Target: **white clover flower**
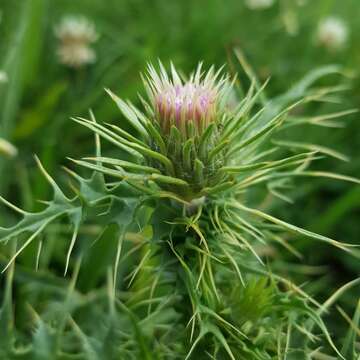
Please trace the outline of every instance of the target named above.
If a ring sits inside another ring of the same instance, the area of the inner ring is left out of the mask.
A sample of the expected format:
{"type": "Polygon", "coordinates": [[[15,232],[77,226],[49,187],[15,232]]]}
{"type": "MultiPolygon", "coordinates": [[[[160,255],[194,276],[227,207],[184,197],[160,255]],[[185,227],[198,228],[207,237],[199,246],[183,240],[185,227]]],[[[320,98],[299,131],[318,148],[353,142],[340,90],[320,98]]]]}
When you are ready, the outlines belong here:
{"type": "Polygon", "coordinates": [[[338,50],[344,47],[347,41],[348,37],[348,28],[343,20],[335,17],[329,17],[322,20],[319,24],[317,32],[317,40],[319,44],[331,50],[338,50]]]}
{"type": "Polygon", "coordinates": [[[275,0],[245,0],[245,3],[248,8],[252,10],[258,10],[265,9],[270,7],[274,4],[275,0]]]}
{"type": "Polygon", "coordinates": [[[89,46],[97,40],[98,36],[94,24],[83,17],[68,16],[62,19],[62,20],[55,28],[55,34],[60,42],[57,52],[60,62],[65,65],[70,67],[77,68],[89,64],[94,63],[96,59],[96,52],[89,46]]]}
{"type": "Polygon", "coordinates": [[[4,83],[8,81],[8,77],[6,73],[4,71],[0,71],[0,83],[4,83]]]}

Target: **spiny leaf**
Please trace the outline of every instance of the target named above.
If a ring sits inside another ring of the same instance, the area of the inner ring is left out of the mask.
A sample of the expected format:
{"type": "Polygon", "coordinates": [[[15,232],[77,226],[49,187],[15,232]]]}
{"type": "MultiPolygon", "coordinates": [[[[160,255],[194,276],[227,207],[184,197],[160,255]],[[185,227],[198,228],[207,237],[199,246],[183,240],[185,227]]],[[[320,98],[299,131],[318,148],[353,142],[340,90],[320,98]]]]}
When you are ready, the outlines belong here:
{"type": "Polygon", "coordinates": [[[142,155],[137,151],[129,147],[123,143],[119,141],[114,138],[113,134],[109,134],[104,131],[103,131],[98,128],[91,122],[87,122],[86,120],[82,119],[72,118],[74,121],[88,128],[107,140],[115,145],[121,149],[127,152],[131,155],[138,158],[142,158],[142,155]]]}
{"type": "Polygon", "coordinates": [[[352,244],[341,243],[337,241],[332,239],[312,232],[301,228],[276,218],[259,210],[247,207],[239,203],[231,206],[244,211],[252,214],[258,217],[262,218],[280,226],[294,233],[298,234],[328,243],[334,246],[346,251],[351,252],[350,247],[352,247],[352,244]]]}
{"type": "Polygon", "coordinates": [[[359,354],[356,354],[356,338],[360,336],[359,326],[360,320],[360,301],[358,301],[355,313],[353,319],[348,319],[347,314],[346,317],[345,317],[345,313],[341,314],[344,316],[349,323],[350,327],[346,336],[344,342],[341,352],[346,359],[351,360],[357,360],[359,354]]]}
{"type": "Polygon", "coordinates": [[[290,141],[279,140],[275,140],[272,142],[276,145],[285,147],[290,148],[296,148],[319,152],[338,159],[341,160],[345,161],[349,161],[349,158],[345,155],[332,149],[320,145],[307,143],[290,141]]]}
{"type": "MultiPolygon", "coordinates": [[[[340,174],[322,171],[296,171],[298,172],[288,173],[290,174],[285,173],[279,174],[280,177],[281,176],[300,176],[319,177],[331,178],[333,179],[346,181],[351,182],[358,184],[360,184],[360,179],[340,174]]],[[[274,176],[277,177],[279,175],[274,176]]]]}
{"type": "Polygon", "coordinates": [[[132,162],[106,157],[87,157],[83,159],[85,160],[89,160],[98,162],[103,163],[114,165],[133,170],[136,170],[148,173],[159,173],[161,172],[157,169],[149,166],[141,165],[132,162]]]}
{"type": "Polygon", "coordinates": [[[130,106],[125,103],[125,102],[112,92],[108,89],[104,89],[111,97],[117,105],[120,110],[133,127],[137,130],[147,139],[148,135],[143,125],[140,121],[136,114],[131,108],[130,106]]]}
{"type": "Polygon", "coordinates": [[[272,169],[285,166],[283,165],[289,165],[298,164],[299,160],[309,159],[316,152],[305,153],[299,154],[278,160],[273,161],[269,161],[258,163],[254,163],[246,165],[234,166],[224,166],[219,170],[230,173],[241,173],[255,170],[264,169],[272,169]]]}

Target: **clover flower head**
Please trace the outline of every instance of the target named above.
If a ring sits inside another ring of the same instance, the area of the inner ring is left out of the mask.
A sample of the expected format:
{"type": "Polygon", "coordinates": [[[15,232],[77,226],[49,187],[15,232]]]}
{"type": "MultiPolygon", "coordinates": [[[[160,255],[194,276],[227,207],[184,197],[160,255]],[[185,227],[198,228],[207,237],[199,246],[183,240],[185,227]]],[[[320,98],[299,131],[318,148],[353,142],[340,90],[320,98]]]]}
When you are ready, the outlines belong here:
{"type": "Polygon", "coordinates": [[[343,20],[339,18],[335,17],[329,17],[322,20],[319,24],[317,32],[317,40],[319,44],[331,50],[339,50],[344,47],[347,41],[348,37],[348,28],[343,20]]]}
{"type": "Polygon", "coordinates": [[[248,8],[252,10],[260,10],[265,9],[270,7],[274,4],[274,0],[245,0],[245,3],[248,8]]]}
{"type": "Polygon", "coordinates": [[[94,24],[84,17],[68,16],[61,20],[61,21],[55,28],[55,34],[60,42],[57,52],[60,62],[65,65],[70,67],[77,68],[95,62],[96,58],[96,52],[89,46],[97,40],[98,36],[94,24]]]}

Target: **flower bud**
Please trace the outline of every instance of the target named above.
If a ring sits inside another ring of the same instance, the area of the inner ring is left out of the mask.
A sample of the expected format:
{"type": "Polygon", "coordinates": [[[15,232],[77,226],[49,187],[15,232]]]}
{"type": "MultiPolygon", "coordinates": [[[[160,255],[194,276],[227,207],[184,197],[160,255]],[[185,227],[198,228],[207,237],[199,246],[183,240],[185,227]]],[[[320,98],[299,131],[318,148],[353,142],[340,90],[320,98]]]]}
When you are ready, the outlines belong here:
{"type": "Polygon", "coordinates": [[[165,133],[169,130],[169,126],[173,124],[180,130],[185,131],[186,127],[186,122],[191,121],[194,123],[196,129],[200,131],[207,127],[214,119],[216,115],[216,91],[208,87],[204,84],[196,84],[188,81],[187,83],[167,86],[162,89],[155,96],[155,107],[157,116],[165,133]]]}
{"type": "MultiPolygon", "coordinates": [[[[149,66],[145,83],[151,103],[149,115],[155,128],[161,139],[161,144],[155,139],[150,139],[150,145],[153,151],[161,152],[175,165],[172,173],[168,172],[160,162],[151,160],[150,165],[157,168],[166,175],[181,179],[189,185],[186,192],[180,195],[187,198],[193,198],[201,194],[201,190],[218,182],[218,169],[224,165],[224,153],[221,149],[217,149],[221,133],[222,120],[227,111],[227,96],[231,87],[226,76],[220,76],[220,70],[216,74],[213,68],[204,73],[200,64],[194,74],[187,80],[183,80],[172,65],[170,77],[160,63],[160,74],[157,73],[153,66],[149,66]]],[[[179,186],[177,189],[172,191],[179,193],[179,186]]]]}
{"type": "Polygon", "coordinates": [[[182,81],[180,77],[172,65],[172,78],[168,76],[161,64],[161,73],[159,76],[153,67],[149,66],[148,80],[146,86],[149,91],[150,100],[154,109],[155,117],[159,124],[164,134],[168,134],[173,125],[186,137],[189,124],[195,129],[197,135],[201,135],[205,129],[221,115],[222,108],[220,109],[226,82],[224,77],[218,80],[219,72],[215,75],[212,67],[204,77],[202,73],[200,64],[197,69],[196,73],[190,77],[188,81],[182,81]]]}

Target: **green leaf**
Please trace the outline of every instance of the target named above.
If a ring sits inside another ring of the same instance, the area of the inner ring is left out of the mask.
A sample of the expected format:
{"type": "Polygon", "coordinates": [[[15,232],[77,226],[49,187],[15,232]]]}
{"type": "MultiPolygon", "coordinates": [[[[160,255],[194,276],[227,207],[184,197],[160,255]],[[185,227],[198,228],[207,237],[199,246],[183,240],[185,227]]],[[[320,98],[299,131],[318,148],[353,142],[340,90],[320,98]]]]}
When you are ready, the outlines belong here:
{"type": "Polygon", "coordinates": [[[55,333],[37,314],[36,319],[36,324],[35,331],[33,337],[33,345],[32,347],[33,351],[33,358],[40,360],[46,360],[56,357],[55,348],[55,333]]]}
{"type": "Polygon", "coordinates": [[[319,152],[337,159],[345,161],[349,161],[349,158],[345,155],[341,153],[327,147],[315,144],[291,141],[278,140],[274,140],[273,143],[278,146],[282,146],[287,148],[302,149],[319,152]]]}
{"type": "Polygon", "coordinates": [[[358,360],[359,358],[359,352],[357,355],[356,346],[356,340],[359,334],[358,330],[357,332],[354,326],[358,328],[359,329],[360,323],[360,301],[358,301],[356,309],[352,322],[344,340],[343,346],[341,350],[341,352],[345,359],[350,360],[358,360]]]}
{"type": "Polygon", "coordinates": [[[342,243],[332,239],[312,232],[301,228],[276,218],[259,210],[247,207],[239,203],[231,205],[235,208],[249,213],[278,225],[287,230],[296,234],[301,235],[315,239],[321,241],[328,243],[345,251],[351,252],[350,248],[352,245],[350,244],[342,243]]]}
{"type": "Polygon", "coordinates": [[[144,138],[148,138],[148,134],[145,129],[143,125],[139,119],[136,114],[126,102],[125,102],[116,95],[109,90],[110,89],[105,89],[117,105],[120,110],[125,117],[135,129],[141,133],[144,137],[144,138]]]}

